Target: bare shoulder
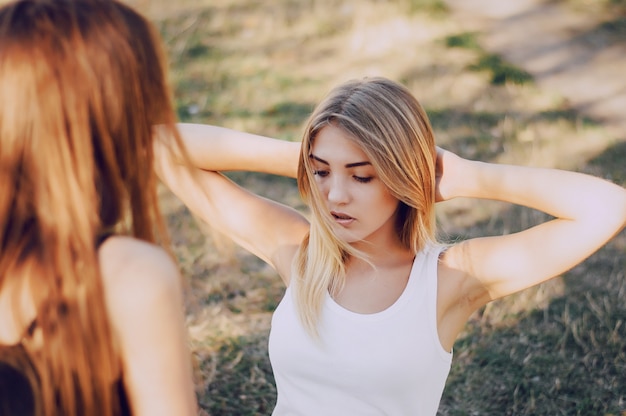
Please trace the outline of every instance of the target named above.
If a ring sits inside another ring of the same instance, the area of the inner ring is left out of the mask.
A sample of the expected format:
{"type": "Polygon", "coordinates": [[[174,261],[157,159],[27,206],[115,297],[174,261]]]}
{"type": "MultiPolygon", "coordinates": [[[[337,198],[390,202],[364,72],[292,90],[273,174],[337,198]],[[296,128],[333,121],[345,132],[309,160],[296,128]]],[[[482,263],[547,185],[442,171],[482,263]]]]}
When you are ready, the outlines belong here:
{"type": "Polygon", "coordinates": [[[479,307],[485,304],[487,300],[485,288],[475,279],[467,269],[468,264],[463,260],[463,242],[446,249],[440,256],[437,271],[438,279],[437,302],[437,324],[439,336],[443,347],[447,350],[451,349],[458,335],[473,312],[479,307]]]}
{"type": "Polygon", "coordinates": [[[273,260],[273,266],[283,281],[286,286],[289,286],[292,272],[292,266],[294,259],[297,254],[300,245],[291,245],[287,245],[280,247],[277,251],[274,259],[273,260]]]}
{"type": "Polygon", "coordinates": [[[184,312],[180,274],[175,263],[163,248],[133,238],[116,236],[108,239],[100,248],[99,255],[107,309],[123,367],[124,384],[128,392],[134,414],[159,415],[196,415],[189,352],[186,342],[187,335],[184,324],[184,312]]]}
{"type": "Polygon", "coordinates": [[[473,268],[472,257],[469,252],[469,239],[451,246],[441,253],[438,265],[438,271],[440,290],[440,295],[446,304],[458,306],[460,302],[473,310],[486,303],[486,288],[476,277],[473,268]]]}
{"type": "Polygon", "coordinates": [[[458,304],[459,297],[462,296],[464,282],[467,274],[459,266],[457,257],[458,251],[458,246],[452,246],[441,252],[439,258],[437,270],[438,280],[438,304],[446,309],[452,305],[458,304]]]}
{"type": "Polygon", "coordinates": [[[174,261],[162,247],[130,237],[120,236],[112,236],[101,247],[98,253],[107,305],[114,319],[127,312],[144,310],[152,305],[171,299],[178,301],[181,295],[181,284],[180,273],[174,261]]]}
{"type": "Polygon", "coordinates": [[[453,244],[445,248],[445,250],[442,250],[439,257],[439,265],[440,273],[444,273],[444,275],[452,274],[456,274],[463,273],[464,269],[464,265],[462,264],[462,260],[464,247],[466,242],[464,241],[459,243],[453,244]]]}
{"type": "Polygon", "coordinates": [[[148,283],[153,284],[171,284],[173,279],[177,282],[179,271],[173,260],[164,249],[156,245],[135,238],[123,236],[113,236],[108,239],[99,250],[99,258],[102,275],[106,285],[110,285],[113,287],[148,283]]]}

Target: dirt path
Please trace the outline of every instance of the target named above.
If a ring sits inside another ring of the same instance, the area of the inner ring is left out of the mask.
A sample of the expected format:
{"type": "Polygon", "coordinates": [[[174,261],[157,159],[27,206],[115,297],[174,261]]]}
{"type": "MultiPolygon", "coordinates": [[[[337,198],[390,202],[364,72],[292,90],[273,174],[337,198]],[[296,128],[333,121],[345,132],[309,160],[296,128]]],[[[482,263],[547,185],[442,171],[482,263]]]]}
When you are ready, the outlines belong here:
{"type": "Polygon", "coordinates": [[[610,133],[619,141],[626,141],[626,34],[623,27],[623,15],[621,25],[611,25],[612,21],[620,16],[611,16],[575,9],[543,0],[477,0],[470,2],[463,0],[445,0],[462,29],[482,33],[483,47],[490,52],[499,54],[509,61],[531,73],[541,88],[554,91],[568,99],[571,105],[582,113],[604,124],[610,133]]]}

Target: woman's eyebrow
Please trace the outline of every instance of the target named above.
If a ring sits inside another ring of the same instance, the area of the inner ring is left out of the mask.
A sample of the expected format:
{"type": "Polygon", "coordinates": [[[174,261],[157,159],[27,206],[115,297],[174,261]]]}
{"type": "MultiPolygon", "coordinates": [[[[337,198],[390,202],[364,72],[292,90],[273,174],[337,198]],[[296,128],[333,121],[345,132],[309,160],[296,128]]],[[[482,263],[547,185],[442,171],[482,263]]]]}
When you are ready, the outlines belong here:
{"type": "MultiPolygon", "coordinates": [[[[363,162],[359,162],[349,163],[344,166],[347,168],[351,168],[360,166],[371,165],[371,162],[367,161],[361,161],[363,162]]],[[[323,159],[313,154],[310,154],[309,157],[314,160],[326,165],[329,165],[329,163],[323,159]]]]}

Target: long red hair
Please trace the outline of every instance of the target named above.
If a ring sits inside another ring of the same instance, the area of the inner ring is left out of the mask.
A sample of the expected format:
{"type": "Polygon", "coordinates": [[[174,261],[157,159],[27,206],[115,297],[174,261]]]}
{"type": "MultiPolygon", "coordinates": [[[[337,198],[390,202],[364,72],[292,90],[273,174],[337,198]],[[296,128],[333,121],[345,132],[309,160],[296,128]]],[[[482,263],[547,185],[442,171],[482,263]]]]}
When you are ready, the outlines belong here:
{"type": "Polygon", "coordinates": [[[42,336],[42,347],[31,353],[39,378],[41,404],[44,414],[116,414],[119,406],[111,384],[120,376],[121,366],[107,314],[95,247],[98,236],[109,229],[148,241],[165,241],[165,229],[159,213],[153,164],[152,127],[156,124],[166,125],[179,143],[166,77],[165,61],[156,32],[144,18],[127,6],[114,0],[21,0],[0,8],[0,291],[10,278],[16,282],[29,281],[36,310],[36,323],[42,336]]]}

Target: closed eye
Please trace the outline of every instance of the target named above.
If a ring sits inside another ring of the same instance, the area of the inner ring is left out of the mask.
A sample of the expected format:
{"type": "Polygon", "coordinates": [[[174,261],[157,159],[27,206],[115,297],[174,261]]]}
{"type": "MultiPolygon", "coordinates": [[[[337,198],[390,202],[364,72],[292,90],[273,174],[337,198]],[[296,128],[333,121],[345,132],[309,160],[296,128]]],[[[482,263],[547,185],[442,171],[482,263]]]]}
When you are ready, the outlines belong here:
{"type": "Polygon", "coordinates": [[[329,172],[328,170],[315,170],[314,169],[313,174],[320,177],[324,177],[328,176],[329,172]]]}
{"type": "Polygon", "coordinates": [[[366,183],[370,182],[373,178],[374,177],[364,177],[356,176],[356,175],[352,177],[358,182],[362,183],[366,183]]]}

